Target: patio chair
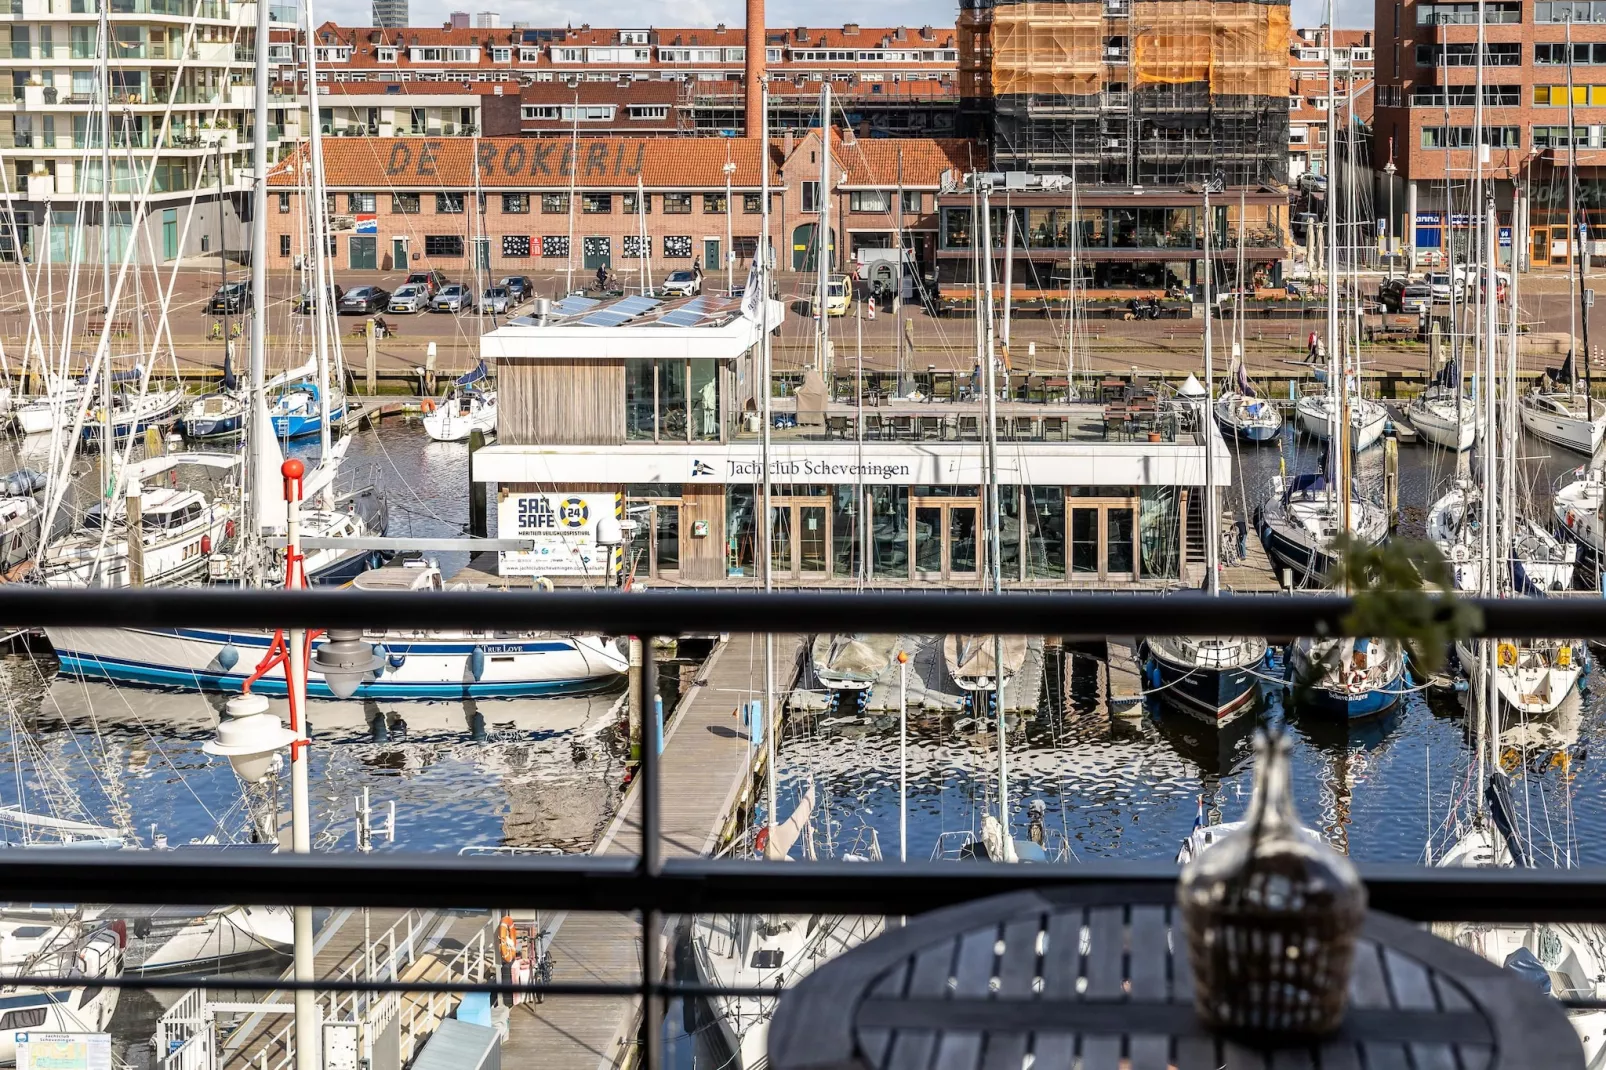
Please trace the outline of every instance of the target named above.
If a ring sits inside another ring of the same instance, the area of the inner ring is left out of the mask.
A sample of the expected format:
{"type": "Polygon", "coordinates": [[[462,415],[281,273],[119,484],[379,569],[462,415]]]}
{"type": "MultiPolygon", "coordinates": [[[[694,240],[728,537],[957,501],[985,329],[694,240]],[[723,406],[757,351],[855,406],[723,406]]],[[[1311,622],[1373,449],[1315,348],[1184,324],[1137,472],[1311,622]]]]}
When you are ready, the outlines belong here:
{"type": "Polygon", "coordinates": [[[826,439],[834,436],[844,439],[848,438],[848,416],[827,416],[826,421],[826,439]]]}
{"type": "Polygon", "coordinates": [[[1035,438],[1034,418],[1027,416],[1018,416],[1013,418],[1013,437],[1021,439],[1031,439],[1035,438]]]}
{"type": "Polygon", "coordinates": [[[922,416],[917,417],[918,437],[922,439],[930,438],[939,439],[945,439],[943,418],[939,416],[922,416]]]}
{"type": "Polygon", "coordinates": [[[1066,418],[1062,416],[1044,416],[1042,422],[1042,439],[1046,441],[1053,434],[1057,433],[1062,441],[1068,440],[1068,435],[1066,418]]]}
{"type": "Polygon", "coordinates": [[[893,438],[901,440],[906,439],[913,439],[915,435],[915,424],[913,416],[905,415],[894,415],[892,419],[893,438]]]}
{"type": "Polygon", "coordinates": [[[864,418],[864,435],[866,439],[874,438],[878,439],[883,438],[885,431],[883,417],[879,414],[866,414],[864,418]]]}
{"type": "Polygon", "coordinates": [[[979,417],[972,415],[962,415],[958,417],[956,438],[962,440],[967,439],[980,441],[979,417]]]}

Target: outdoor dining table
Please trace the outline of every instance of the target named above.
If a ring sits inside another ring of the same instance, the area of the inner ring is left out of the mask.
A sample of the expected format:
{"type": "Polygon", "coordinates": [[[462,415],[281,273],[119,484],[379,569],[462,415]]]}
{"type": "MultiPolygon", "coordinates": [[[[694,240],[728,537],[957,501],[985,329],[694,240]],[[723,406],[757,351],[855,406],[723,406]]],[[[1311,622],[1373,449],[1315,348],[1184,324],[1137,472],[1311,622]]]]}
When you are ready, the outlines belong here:
{"type": "Polygon", "coordinates": [[[1184,929],[1171,885],[1097,881],[1002,895],[918,916],[823,965],[782,996],[769,1033],[769,1062],[775,1070],[1073,1070],[1385,1070],[1583,1070],[1583,1048],[1563,1009],[1532,982],[1397,918],[1373,911],[1367,915],[1352,969],[1347,1017],[1337,1033],[1324,1040],[1269,1049],[1209,1032],[1197,1019],[1184,929]]]}

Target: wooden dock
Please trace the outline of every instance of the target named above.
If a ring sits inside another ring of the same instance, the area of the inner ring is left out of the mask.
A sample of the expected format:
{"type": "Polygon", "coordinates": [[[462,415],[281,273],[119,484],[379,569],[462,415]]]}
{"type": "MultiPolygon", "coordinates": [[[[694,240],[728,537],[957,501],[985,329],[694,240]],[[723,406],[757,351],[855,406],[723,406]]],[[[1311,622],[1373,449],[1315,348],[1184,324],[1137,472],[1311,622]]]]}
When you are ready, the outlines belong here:
{"type": "MultiPolygon", "coordinates": [[[[664,857],[692,857],[710,854],[721,841],[728,819],[761,764],[763,749],[755,746],[739,713],[744,703],[762,699],[764,637],[739,633],[719,642],[686,691],[666,729],[662,759],[661,825],[664,857]]],[[[594,1070],[629,1063],[634,1057],[640,1010],[638,1000],[602,997],[557,997],[540,1004],[527,1002],[513,1009],[501,1060],[508,1066],[538,1066],[545,1070],[594,1070]]],[[[623,914],[570,912],[558,915],[549,926],[554,982],[638,984],[642,973],[640,920],[623,914]]],[[[626,795],[614,819],[593,850],[594,855],[633,856],[640,852],[639,792],[633,787],[626,795]]],[[[798,637],[776,636],[777,691],[788,688],[801,643],[798,637]]]]}

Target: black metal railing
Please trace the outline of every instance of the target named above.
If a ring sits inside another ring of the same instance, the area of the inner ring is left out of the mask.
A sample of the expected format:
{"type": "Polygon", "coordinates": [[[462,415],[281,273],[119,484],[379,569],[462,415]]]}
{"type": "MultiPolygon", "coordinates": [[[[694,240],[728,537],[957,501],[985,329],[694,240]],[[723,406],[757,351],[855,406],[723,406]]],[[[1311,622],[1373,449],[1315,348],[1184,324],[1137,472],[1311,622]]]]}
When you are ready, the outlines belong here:
{"type": "MultiPolygon", "coordinates": [[[[1175,883],[1175,867],[1148,863],[1090,862],[1067,866],[1001,866],[924,863],[804,862],[778,866],[727,860],[664,858],[661,833],[660,730],[653,687],[638,688],[643,741],[639,796],[640,856],[442,857],[438,855],[232,855],[55,850],[9,852],[0,871],[0,902],[115,902],[138,905],[235,903],[337,907],[460,908],[467,904],[637,913],[642,918],[641,971],[637,984],[433,984],[229,979],[224,986],[244,990],[479,991],[639,997],[643,1000],[645,1061],[649,1070],[663,1066],[664,1006],[673,997],[702,993],[760,994],[666,980],[662,935],[665,916],[712,912],[910,915],[1005,891],[1097,881],[1139,886],[1175,883]]],[[[653,637],[736,632],[835,632],[847,621],[863,632],[956,632],[1062,636],[1069,640],[1150,634],[1248,634],[1280,639],[1339,634],[1352,603],[1337,596],[1084,595],[652,593],[553,593],[524,597],[480,591],[422,595],[348,591],[58,590],[11,587],[0,590],[0,620],[33,626],[228,627],[402,627],[551,630],[639,636],[643,680],[655,679],[653,637]]],[[[1606,866],[1561,870],[1459,869],[1363,864],[1372,907],[1420,922],[1606,921],[1606,866]]],[[[1606,639],[1606,602],[1593,599],[1472,600],[1482,614],[1481,636],[1606,639]]],[[[215,976],[99,980],[128,987],[181,988],[220,983],[215,976]]],[[[1593,1007],[1602,1001],[1568,1000],[1570,1006],[1593,1007]]]]}

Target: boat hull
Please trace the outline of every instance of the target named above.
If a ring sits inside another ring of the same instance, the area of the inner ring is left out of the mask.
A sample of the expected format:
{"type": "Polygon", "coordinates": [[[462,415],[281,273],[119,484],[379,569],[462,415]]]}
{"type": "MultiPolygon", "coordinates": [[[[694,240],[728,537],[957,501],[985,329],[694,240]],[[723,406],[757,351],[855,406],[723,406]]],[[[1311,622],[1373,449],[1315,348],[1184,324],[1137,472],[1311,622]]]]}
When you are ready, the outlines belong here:
{"type": "MultiPolygon", "coordinates": [[[[274,433],[279,439],[292,439],[320,434],[322,427],[322,418],[320,413],[301,414],[275,415],[270,417],[274,433]]],[[[342,405],[330,411],[330,425],[338,425],[344,418],[345,409],[342,405]]]]}
{"type": "Polygon", "coordinates": [[[1453,415],[1446,416],[1427,406],[1407,408],[1407,415],[1413,428],[1431,444],[1440,448],[1461,451],[1469,449],[1473,446],[1476,436],[1476,424],[1471,418],[1464,419],[1458,424],[1453,415]]]}
{"type": "Polygon", "coordinates": [[[1158,699],[1215,722],[1229,720],[1250,706],[1257,693],[1257,678],[1250,666],[1206,668],[1168,657],[1153,645],[1146,645],[1145,671],[1148,690],[1157,692],[1158,699]]]}
{"type": "MultiPolygon", "coordinates": [[[[560,636],[486,640],[467,634],[414,638],[374,632],[366,640],[386,647],[387,664],[377,677],[358,686],[355,699],[436,699],[532,696],[590,691],[612,686],[628,669],[627,659],[604,638],[560,636]]],[[[151,686],[238,692],[266,654],[272,639],[270,633],[195,629],[118,629],[50,628],[45,631],[56,651],[63,675],[151,686]]],[[[254,692],[283,696],[287,688],[282,668],[277,667],[251,685],[254,692]]],[[[308,679],[308,696],[320,698],[336,697],[315,672],[308,679]]]]}
{"type": "Polygon", "coordinates": [[[1279,575],[1284,568],[1290,571],[1293,587],[1325,587],[1325,577],[1333,567],[1334,559],[1327,551],[1311,542],[1304,541],[1287,530],[1272,524],[1266,510],[1262,508],[1256,515],[1256,524],[1263,546],[1279,575]]]}
{"type": "Polygon", "coordinates": [[[187,438],[195,440],[229,437],[241,433],[243,429],[243,414],[221,417],[203,417],[187,418],[181,421],[179,427],[181,433],[187,438]]]}
{"type": "MultiPolygon", "coordinates": [[[[1319,683],[1307,687],[1301,693],[1300,712],[1340,721],[1355,721],[1379,716],[1394,708],[1403,698],[1406,685],[1405,661],[1402,655],[1387,674],[1380,677],[1374,687],[1334,687],[1319,683]]],[[[1319,665],[1314,667],[1299,645],[1291,645],[1288,659],[1286,687],[1292,691],[1300,678],[1315,673],[1327,675],[1319,665]]]]}
{"type": "Polygon", "coordinates": [[[1525,405],[1518,405],[1522,426],[1532,435],[1544,441],[1579,453],[1590,454],[1600,445],[1603,430],[1606,426],[1606,415],[1591,421],[1540,410],[1525,405]]]}

